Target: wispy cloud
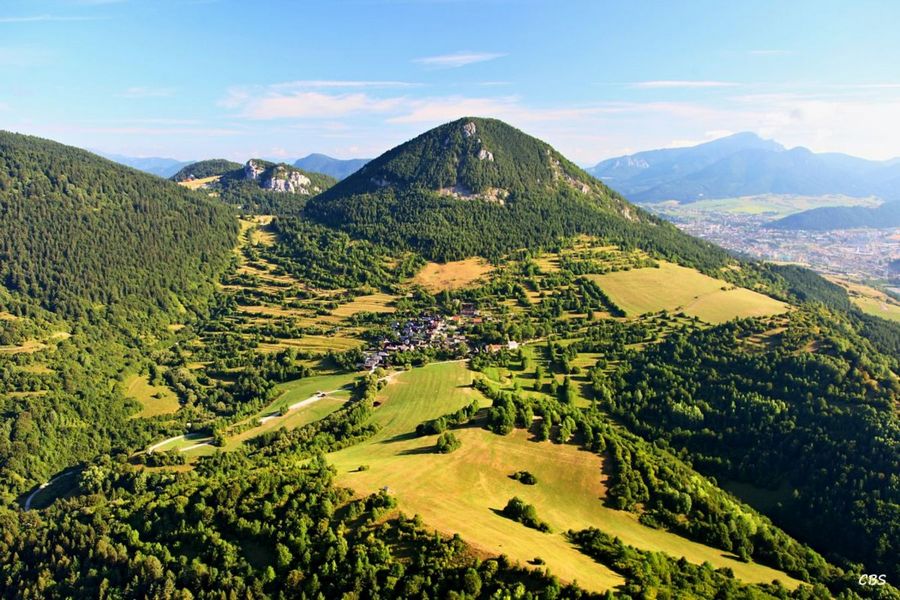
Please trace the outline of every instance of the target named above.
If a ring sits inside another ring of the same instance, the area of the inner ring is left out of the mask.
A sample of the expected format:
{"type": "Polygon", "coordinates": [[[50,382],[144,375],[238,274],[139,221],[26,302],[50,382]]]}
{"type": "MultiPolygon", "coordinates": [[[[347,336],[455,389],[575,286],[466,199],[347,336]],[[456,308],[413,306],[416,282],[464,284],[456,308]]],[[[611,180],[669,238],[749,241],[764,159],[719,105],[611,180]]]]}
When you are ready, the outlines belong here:
{"type": "Polygon", "coordinates": [[[349,115],[385,112],[396,108],[402,102],[401,98],[378,99],[364,93],[330,94],[311,91],[288,93],[268,92],[259,97],[247,90],[235,89],[229,91],[228,95],[220,104],[227,108],[239,108],[243,117],[256,120],[285,119],[330,119],[349,115]]]}
{"type": "Polygon", "coordinates": [[[731,82],[707,80],[650,80],[652,81],[633,82],[630,87],[641,89],[697,89],[718,88],[733,87],[741,85],[735,82],[731,82]]]}
{"type": "Polygon", "coordinates": [[[97,16],[65,16],[57,15],[44,14],[40,15],[20,16],[14,16],[0,17],[0,24],[6,23],[10,24],[19,23],[52,22],[96,21],[97,20],[105,20],[107,17],[97,16]]]}
{"type": "Polygon", "coordinates": [[[152,98],[171,97],[174,93],[174,88],[147,87],[137,86],[135,87],[129,87],[117,95],[122,98],[137,99],[152,98]]]}
{"type": "Polygon", "coordinates": [[[460,52],[414,59],[413,62],[432,68],[457,68],[472,64],[489,61],[506,56],[504,53],[478,52],[471,52],[465,51],[460,52]]]}

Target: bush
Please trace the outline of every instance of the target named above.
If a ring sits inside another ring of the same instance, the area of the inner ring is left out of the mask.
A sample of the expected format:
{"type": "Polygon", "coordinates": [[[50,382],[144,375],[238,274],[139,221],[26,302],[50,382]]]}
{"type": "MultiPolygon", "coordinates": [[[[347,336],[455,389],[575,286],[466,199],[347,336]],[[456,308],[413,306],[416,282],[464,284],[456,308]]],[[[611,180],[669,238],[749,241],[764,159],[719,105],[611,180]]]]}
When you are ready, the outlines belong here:
{"type": "Polygon", "coordinates": [[[439,453],[446,454],[453,452],[461,446],[461,442],[453,433],[445,432],[439,436],[436,445],[437,450],[439,453]]]}
{"type": "Polygon", "coordinates": [[[537,483],[537,479],[534,475],[527,471],[519,471],[509,476],[510,478],[518,481],[526,485],[534,485],[537,483]]]}
{"type": "Polygon", "coordinates": [[[513,497],[508,502],[502,513],[506,517],[521,523],[528,527],[547,533],[551,532],[549,525],[538,518],[535,507],[526,503],[517,497],[513,497]]]}

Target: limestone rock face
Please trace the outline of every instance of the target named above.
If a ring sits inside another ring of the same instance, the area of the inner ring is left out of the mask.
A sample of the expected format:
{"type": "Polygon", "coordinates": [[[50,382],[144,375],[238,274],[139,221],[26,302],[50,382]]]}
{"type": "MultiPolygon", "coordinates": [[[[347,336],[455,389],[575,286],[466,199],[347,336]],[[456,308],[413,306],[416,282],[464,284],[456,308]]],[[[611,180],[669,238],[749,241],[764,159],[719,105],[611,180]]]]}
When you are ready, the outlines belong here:
{"type": "Polygon", "coordinates": [[[493,162],[494,158],[493,154],[489,151],[483,148],[479,150],[478,156],[479,160],[487,160],[493,162]]]}
{"type": "Polygon", "coordinates": [[[284,165],[276,165],[266,164],[251,158],[244,166],[244,179],[258,181],[261,188],[272,191],[301,194],[307,195],[321,191],[317,186],[311,188],[311,180],[301,172],[289,168],[284,165]]]}
{"type": "Polygon", "coordinates": [[[246,164],[244,168],[244,174],[246,179],[250,179],[254,180],[258,179],[261,174],[265,171],[265,167],[257,162],[251,159],[246,164]]]}
{"type": "Polygon", "coordinates": [[[463,134],[466,139],[475,135],[477,131],[476,124],[473,122],[467,122],[463,127],[463,134]]]}
{"type": "Polygon", "coordinates": [[[274,191],[295,193],[302,194],[309,194],[310,179],[298,171],[289,171],[281,166],[273,169],[270,175],[261,182],[263,188],[274,191]]]}

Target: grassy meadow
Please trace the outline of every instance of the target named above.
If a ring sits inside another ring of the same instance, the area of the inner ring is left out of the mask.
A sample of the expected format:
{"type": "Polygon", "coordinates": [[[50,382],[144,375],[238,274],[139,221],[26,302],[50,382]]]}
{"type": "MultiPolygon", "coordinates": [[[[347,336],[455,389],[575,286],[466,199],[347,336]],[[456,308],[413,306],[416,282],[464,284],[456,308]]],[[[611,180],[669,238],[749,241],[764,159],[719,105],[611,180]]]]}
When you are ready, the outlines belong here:
{"type": "Polygon", "coordinates": [[[635,515],[605,507],[602,501],[605,494],[604,459],[570,445],[530,441],[530,433],[520,429],[508,436],[499,436],[472,424],[453,431],[463,445],[452,454],[435,453],[435,436],[416,437],[414,430],[419,423],[461,408],[477,397],[484,407],[489,402],[469,386],[474,375],[461,362],[435,364],[399,374],[382,392],[373,419],[381,428],[375,436],[358,445],[330,454],[329,459],[339,471],[339,483],[364,494],[385,488],[398,498],[401,511],[420,515],[427,525],[448,534],[459,533],[476,551],[491,554],[504,554],[524,565],[536,557],[542,558],[553,573],[597,592],[620,584],[623,578],[580,552],[562,535],[566,530],[595,526],[637,547],[663,551],[699,563],[707,561],[716,566],[732,568],[738,578],[751,582],[767,582],[777,578],[792,586],[797,583],[778,571],[751,563],[743,563],[718,550],[661,530],[652,529],[640,524],[635,515]],[[554,529],[552,533],[544,534],[500,516],[499,512],[513,495],[536,506],[538,515],[554,529]],[[508,477],[518,470],[528,470],[538,478],[538,485],[528,487],[508,477]]]}
{"type": "Polygon", "coordinates": [[[122,385],[126,396],[138,401],[143,409],[134,417],[152,417],[176,412],[180,406],[176,393],[166,386],[155,386],[150,383],[146,375],[131,374],[124,379],[122,385]]]}
{"type": "Polygon", "coordinates": [[[693,269],[682,267],[671,263],[661,262],[659,268],[642,268],[590,276],[618,306],[631,316],[662,311],[681,312],[711,323],[719,323],[736,318],[767,316],[787,312],[788,305],[762,294],[734,286],[724,281],[707,276],[693,269]]]}
{"type": "Polygon", "coordinates": [[[429,262],[413,279],[413,283],[420,285],[430,292],[434,293],[444,290],[451,290],[460,289],[471,285],[491,272],[494,268],[481,258],[471,258],[469,259],[444,263],[429,262]]]}

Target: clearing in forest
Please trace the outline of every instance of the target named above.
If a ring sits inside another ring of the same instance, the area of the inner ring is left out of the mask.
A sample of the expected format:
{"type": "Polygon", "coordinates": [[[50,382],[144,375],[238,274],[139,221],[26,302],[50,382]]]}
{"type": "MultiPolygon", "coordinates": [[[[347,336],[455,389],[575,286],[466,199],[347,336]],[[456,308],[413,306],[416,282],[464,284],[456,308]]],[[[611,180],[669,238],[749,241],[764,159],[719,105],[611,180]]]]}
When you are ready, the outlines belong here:
{"type": "Polygon", "coordinates": [[[630,316],[661,311],[681,312],[711,323],[719,323],[738,318],[767,316],[784,313],[789,309],[788,305],[765,295],[710,277],[692,269],[661,261],[658,268],[642,268],[590,276],[612,300],[630,316]]]}
{"type": "Polygon", "coordinates": [[[849,295],[852,303],[865,313],[885,319],[900,322],[900,302],[882,291],[869,286],[834,277],[828,277],[829,280],[845,288],[849,295]]]}
{"type": "Polygon", "coordinates": [[[178,182],[182,186],[192,190],[196,190],[219,180],[221,176],[210,176],[212,177],[201,178],[178,182]]]}
{"type": "Polygon", "coordinates": [[[338,482],[364,494],[384,489],[397,498],[400,511],[420,515],[427,525],[447,534],[457,533],[477,551],[492,555],[504,554],[524,565],[536,556],[542,558],[550,570],[564,581],[575,581],[589,590],[601,591],[623,583],[622,577],[577,550],[564,536],[565,530],[594,526],[639,548],[661,551],[699,563],[707,561],[717,567],[730,567],[738,578],[750,582],[769,582],[777,578],[792,588],[798,582],[774,569],[729,558],[724,551],[693,542],[674,534],[640,525],[635,515],[603,506],[605,491],[602,457],[568,445],[529,441],[530,434],[520,429],[505,437],[471,425],[452,430],[462,443],[461,447],[448,455],[435,452],[435,436],[416,437],[415,425],[459,409],[477,398],[484,407],[489,402],[470,386],[474,374],[460,362],[429,365],[399,374],[381,393],[372,420],[380,426],[379,432],[363,443],[331,454],[328,460],[338,468],[338,482]],[[500,516],[499,512],[514,495],[535,506],[539,517],[551,525],[553,533],[542,533],[500,516]],[[537,476],[538,484],[529,487],[509,478],[510,474],[523,469],[537,476]]]}
{"type": "Polygon", "coordinates": [[[466,287],[480,279],[492,271],[493,267],[483,259],[475,257],[463,260],[444,263],[429,262],[413,279],[413,283],[421,285],[430,292],[435,293],[444,290],[454,290],[466,287]]]}
{"type": "Polygon", "coordinates": [[[133,417],[137,418],[175,413],[180,407],[176,393],[166,386],[155,386],[150,383],[146,375],[131,374],[123,380],[124,395],[139,402],[143,409],[133,417]]]}

